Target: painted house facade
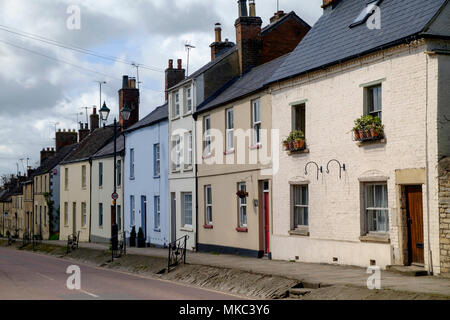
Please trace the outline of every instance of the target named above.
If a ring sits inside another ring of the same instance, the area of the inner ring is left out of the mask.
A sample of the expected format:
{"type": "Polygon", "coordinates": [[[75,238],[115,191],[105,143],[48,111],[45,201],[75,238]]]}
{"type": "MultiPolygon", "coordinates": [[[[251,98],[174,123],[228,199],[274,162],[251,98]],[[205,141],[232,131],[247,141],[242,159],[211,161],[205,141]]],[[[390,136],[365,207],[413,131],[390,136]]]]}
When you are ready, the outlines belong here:
{"type": "Polygon", "coordinates": [[[362,266],[375,265],[385,268],[390,265],[421,265],[431,273],[440,274],[438,187],[438,160],[449,153],[448,139],[450,126],[438,126],[448,115],[449,94],[448,89],[449,56],[448,27],[449,7],[447,1],[377,1],[381,12],[395,12],[392,16],[382,15],[381,29],[367,27],[366,22],[375,17],[364,1],[324,1],[324,14],[296,49],[268,82],[271,86],[273,127],[279,129],[281,138],[287,137],[292,130],[302,129],[305,134],[306,149],[299,153],[281,152],[278,173],[273,176],[273,187],[277,194],[273,201],[273,233],[271,238],[273,258],[318,263],[333,263],[362,266]],[[355,120],[362,115],[372,115],[380,118],[385,129],[373,138],[358,132],[358,139],[352,130],[355,120]]]}
{"type": "Polygon", "coordinates": [[[92,185],[92,156],[107,144],[114,137],[114,128],[107,126],[105,127],[96,129],[81,141],[77,146],[65,159],[60,165],[61,176],[60,183],[60,240],[65,240],[71,235],[80,233],[80,241],[89,243],[91,234],[91,225],[92,203],[91,199],[92,185]]]}
{"type": "Polygon", "coordinates": [[[111,228],[113,221],[119,226],[119,232],[123,232],[124,210],[123,204],[124,194],[124,141],[124,136],[120,135],[117,139],[116,144],[116,191],[119,196],[116,202],[116,211],[113,218],[114,207],[112,196],[114,189],[114,141],[111,142],[92,156],[92,193],[91,198],[92,206],[91,229],[91,242],[110,242],[111,236],[111,228]]]}
{"type": "Polygon", "coordinates": [[[125,170],[124,174],[126,185],[124,197],[125,227],[126,233],[129,235],[134,226],[136,233],[142,228],[145,240],[147,246],[167,247],[170,242],[170,224],[168,168],[169,164],[168,111],[168,103],[158,107],[144,118],[130,127],[124,132],[126,140],[126,155],[124,161],[125,170]]]}

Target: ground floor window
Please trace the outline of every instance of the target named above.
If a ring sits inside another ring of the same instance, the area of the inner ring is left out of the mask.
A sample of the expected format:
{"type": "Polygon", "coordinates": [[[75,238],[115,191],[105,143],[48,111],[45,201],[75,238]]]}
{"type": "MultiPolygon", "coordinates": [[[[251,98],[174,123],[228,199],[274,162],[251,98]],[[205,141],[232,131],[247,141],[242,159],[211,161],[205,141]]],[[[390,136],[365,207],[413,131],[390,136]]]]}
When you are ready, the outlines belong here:
{"type": "Polygon", "coordinates": [[[99,203],[99,227],[103,227],[103,204],[101,203],[99,203]]]}
{"type": "Polygon", "coordinates": [[[121,209],[121,205],[117,205],[117,220],[116,220],[118,224],[118,229],[121,230],[122,228],[122,222],[121,209]]]}
{"type": "Polygon", "coordinates": [[[68,204],[66,201],[64,204],[64,225],[67,226],[68,226],[68,218],[69,220],[68,215],[69,215],[68,208],[68,204]]]}
{"type": "Polygon", "coordinates": [[[366,226],[367,232],[389,232],[388,202],[388,198],[387,183],[372,183],[365,185],[365,204],[366,226]]]}
{"type": "Polygon", "coordinates": [[[160,196],[155,196],[154,199],[154,226],[155,230],[160,230],[160,196]]]}
{"type": "Polygon", "coordinates": [[[82,205],[82,226],[85,227],[86,227],[87,223],[87,206],[85,202],[83,202],[82,205]]]}
{"type": "Polygon", "coordinates": [[[212,190],[210,185],[206,185],[208,186],[205,186],[205,224],[210,225],[214,224],[213,223],[212,216],[212,190]]]}
{"type": "Polygon", "coordinates": [[[309,225],[309,214],[308,210],[309,196],[308,185],[294,185],[292,188],[292,194],[293,198],[291,202],[292,203],[293,219],[292,223],[293,229],[297,229],[300,227],[309,225]]]}
{"type": "Polygon", "coordinates": [[[130,227],[136,226],[135,225],[135,199],[134,195],[131,195],[130,198],[130,227]]]}
{"type": "MultiPolygon", "coordinates": [[[[239,211],[239,227],[244,228],[248,227],[247,226],[247,198],[248,197],[244,196],[243,197],[239,197],[238,201],[239,211]]],[[[238,191],[243,191],[245,194],[246,190],[246,182],[242,182],[238,184],[238,191]]]]}
{"type": "Polygon", "coordinates": [[[182,208],[183,212],[184,226],[192,226],[192,193],[188,192],[184,193],[182,193],[182,208]]]}

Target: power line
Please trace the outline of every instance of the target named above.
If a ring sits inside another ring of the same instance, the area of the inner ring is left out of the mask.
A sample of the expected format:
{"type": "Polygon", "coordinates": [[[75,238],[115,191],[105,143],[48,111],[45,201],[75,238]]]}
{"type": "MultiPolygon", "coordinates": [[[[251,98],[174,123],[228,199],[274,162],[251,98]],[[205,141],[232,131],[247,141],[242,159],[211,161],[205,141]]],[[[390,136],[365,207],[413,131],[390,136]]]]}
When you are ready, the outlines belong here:
{"type": "MultiPolygon", "coordinates": [[[[55,46],[66,49],[89,55],[99,58],[115,62],[117,62],[133,66],[134,62],[112,56],[99,53],[92,50],[87,49],[72,45],[64,44],[55,40],[51,39],[45,37],[30,33],[11,28],[0,24],[0,30],[23,37],[55,46]]],[[[157,72],[164,73],[164,70],[154,67],[143,64],[139,64],[141,68],[142,68],[157,72]]]]}
{"type": "MultiPolygon", "coordinates": [[[[0,39],[0,42],[15,48],[23,50],[30,53],[44,57],[48,59],[52,60],[69,65],[73,67],[90,73],[97,74],[104,76],[117,81],[122,81],[122,80],[116,77],[100,72],[96,70],[89,69],[72,63],[64,60],[47,55],[18,45],[0,39]]],[[[147,87],[142,86],[143,88],[157,92],[161,92],[162,91],[158,90],[147,87]]]]}

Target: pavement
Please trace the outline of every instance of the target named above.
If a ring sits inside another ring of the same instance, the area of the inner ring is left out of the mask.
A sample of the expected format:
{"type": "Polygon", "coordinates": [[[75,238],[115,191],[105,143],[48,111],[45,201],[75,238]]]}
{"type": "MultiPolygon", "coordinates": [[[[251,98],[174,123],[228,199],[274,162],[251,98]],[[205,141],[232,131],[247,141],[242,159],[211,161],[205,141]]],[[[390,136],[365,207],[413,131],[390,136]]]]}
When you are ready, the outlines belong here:
{"type": "MultiPolygon", "coordinates": [[[[224,268],[236,269],[249,272],[270,275],[275,275],[298,280],[303,282],[316,283],[320,283],[328,285],[350,286],[367,288],[367,282],[369,275],[366,269],[357,267],[349,266],[293,262],[251,258],[241,256],[187,251],[187,264],[193,264],[224,268]]],[[[381,270],[381,289],[388,289],[398,291],[404,291],[418,293],[442,295],[446,297],[450,297],[450,279],[437,276],[430,276],[414,277],[400,274],[393,272],[381,270]]],[[[167,257],[167,249],[151,248],[127,248],[127,253],[155,257],[167,257]]],[[[108,248],[110,244],[98,243],[79,243],[80,247],[100,250],[104,250],[108,248]]],[[[63,245],[67,243],[63,241],[44,241],[45,243],[63,245]]]]}
{"type": "Polygon", "coordinates": [[[0,247],[0,300],[127,300],[131,299],[136,300],[235,300],[241,297],[206,289],[179,284],[169,281],[102,268],[98,268],[76,261],[70,261],[46,255],[0,247]],[[81,286],[80,290],[68,290],[66,283],[70,275],[65,272],[70,265],[76,265],[80,267],[80,280],[81,286]]]}

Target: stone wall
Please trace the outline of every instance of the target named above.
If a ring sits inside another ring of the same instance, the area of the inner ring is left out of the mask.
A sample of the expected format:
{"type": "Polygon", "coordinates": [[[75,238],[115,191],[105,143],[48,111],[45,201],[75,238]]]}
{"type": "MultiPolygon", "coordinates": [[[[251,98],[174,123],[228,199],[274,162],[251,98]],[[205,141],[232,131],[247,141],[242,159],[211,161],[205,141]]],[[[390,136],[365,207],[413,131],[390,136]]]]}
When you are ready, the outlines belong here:
{"type": "Polygon", "coordinates": [[[439,201],[440,223],[440,241],[441,273],[450,273],[450,157],[446,157],[439,162],[439,201]]]}

